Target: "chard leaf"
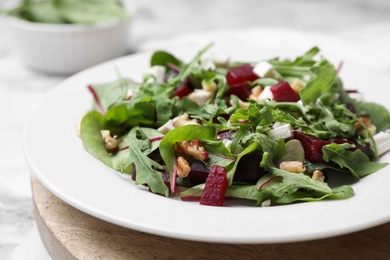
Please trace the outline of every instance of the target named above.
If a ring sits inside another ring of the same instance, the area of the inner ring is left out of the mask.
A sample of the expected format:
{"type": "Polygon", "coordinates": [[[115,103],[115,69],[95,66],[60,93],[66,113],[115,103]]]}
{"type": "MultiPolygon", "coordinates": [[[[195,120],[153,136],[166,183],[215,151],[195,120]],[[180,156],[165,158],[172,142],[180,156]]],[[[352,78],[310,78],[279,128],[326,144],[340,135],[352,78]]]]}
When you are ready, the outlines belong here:
{"type": "Polygon", "coordinates": [[[383,163],[375,162],[371,161],[367,155],[363,153],[360,149],[353,151],[348,150],[350,147],[333,143],[332,144],[326,145],[322,147],[323,157],[326,162],[334,162],[342,168],[347,168],[355,177],[359,179],[363,177],[379,170],[388,165],[388,163],[383,163]]]}

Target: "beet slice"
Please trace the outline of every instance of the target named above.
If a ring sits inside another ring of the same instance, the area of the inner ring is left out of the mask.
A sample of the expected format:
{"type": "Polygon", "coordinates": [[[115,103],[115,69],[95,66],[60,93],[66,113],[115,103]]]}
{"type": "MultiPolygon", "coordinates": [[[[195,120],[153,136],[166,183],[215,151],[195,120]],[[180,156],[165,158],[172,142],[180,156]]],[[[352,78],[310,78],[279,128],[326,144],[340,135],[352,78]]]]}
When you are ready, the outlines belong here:
{"type": "Polygon", "coordinates": [[[227,96],[235,95],[240,99],[245,101],[250,95],[251,93],[251,89],[250,85],[246,82],[245,82],[234,85],[230,85],[230,87],[226,93],[227,96]]]}
{"type": "Polygon", "coordinates": [[[233,180],[235,182],[240,182],[251,183],[253,184],[257,182],[260,177],[264,174],[264,169],[260,168],[261,156],[257,154],[250,154],[243,157],[242,157],[237,166],[237,167],[233,180]]]}
{"type": "Polygon", "coordinates": [[[296,102],[300,100],[300,96],[294,91],[288,82],[282,81],[272,86],[270,89],[273,95],[274,100],[278,102],[296,102]]]}
{"type": "Polygon", "coordinates": [[[239,84],[245,82],[251,82],[259,78],[259,76],[253,72],[253,68],[250,64],[246,64],[228,69],[226,76],[227,83],[231,86],[239,84]]]}
{"type": "Polygon", "coordinates": [[[193,186],[203,183],[205,183],[207,178],[209,174],[209,168],[208,170],[204,164],[204,163],[195,160],[191,165],[191,170],[188,176],[192,185],[195,185],[193,186]]]}
{"type": "Polygon", "coordinates": [[[206,180],[205,187],[204,187],[200,201],[200,205],[218,206],[222,206],[224,202],[225,198],[225,194],[227,187],[227,173],[225,168],[221,166],[217,165],[213,165],[208,176],[206,180]]]}
{"type": "Polygon", "coordinates": [[[178,96],[180,99],[188,95],[193,92],[193,89],[190,84],[189,80],[185,80],[180,86],[175,89],[174,90],[173,96],[178,96]]]}
{"type": "Polygon", "coordinates": [[[298,131],[293,131],[294,138],[300,141],[303,147],[305,155],[305,158],[311,161],[316,162],[324,162],[323,156],[322,149],[323,146],[331,143],[330,141],[322,140],[306,134],[302,133],[298,131]]]}

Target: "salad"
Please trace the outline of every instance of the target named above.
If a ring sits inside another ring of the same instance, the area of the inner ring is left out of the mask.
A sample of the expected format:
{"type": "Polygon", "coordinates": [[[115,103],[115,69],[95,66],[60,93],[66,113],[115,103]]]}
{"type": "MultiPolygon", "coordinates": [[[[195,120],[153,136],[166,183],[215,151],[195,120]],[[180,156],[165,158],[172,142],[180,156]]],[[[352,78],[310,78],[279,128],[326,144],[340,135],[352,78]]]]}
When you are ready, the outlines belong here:
{"type": "Polygon", "coordinates": [[[89,24],[96,23],[108,20],[125,20],[130,18],[130,15],[123,5],[120,0],[37,0],[23,0],[15,7],[8,10],[4,10],[0,9],[0,14],[3,13],[17,17],[31,22],[51,24],[89,24]]]}
{"type": "Polygon", "coordinates": [[[210,55],[211,44],[203,48],[191,61],[185,62],[167,51],[157,51],[152,54],[150,62],[151,70],[145,74],[142,82],[137,82],[119,75],[117,81],[87,86],[93,100],[93,107],[81,120],[79,133],[85,148],[88,152],[108,166],[131,177],[137,185],[146,186],[151,192],[168,197],[179,197],[184,201],[199,201],[201,205],[223,206],[226,199],[241,199],[252,201],[254,205],[265,206],[325,200],[347,199],[353,196],[354,192],[350,184],[388,165],[375,160],[390,149],[390,115],[386,108],[376,103],[364,102],[355,97],[359,91],[345,89],[338,75],[339,68],[335,68],[327,59],[319,55],[320,51],[316,46],[295,59],[272,58],[268,60],[249,62],[231,61],[227,55],[210,55]]]}

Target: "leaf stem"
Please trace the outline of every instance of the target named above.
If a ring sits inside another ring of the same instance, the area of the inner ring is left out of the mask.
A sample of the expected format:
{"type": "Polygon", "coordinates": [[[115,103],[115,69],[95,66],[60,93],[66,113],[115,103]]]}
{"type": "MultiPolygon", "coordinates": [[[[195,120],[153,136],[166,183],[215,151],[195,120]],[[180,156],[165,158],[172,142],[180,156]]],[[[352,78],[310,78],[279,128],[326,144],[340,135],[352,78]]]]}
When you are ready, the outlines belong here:
{"type": "Polygon", "coordinates": [[[88,89],[91,93],[92,94],[95,101],[101,114],[104,115],[106,114],[106,112],[102,105],[96,92],[94,88],[90,85],[89,84],[88,89]]]}
{"type": "Polygon", "coordinates": [[[160,136],[156,137],[150,138],[150,142],[159,141],[163,139],[165,137],[163,136],[160,136]]]}

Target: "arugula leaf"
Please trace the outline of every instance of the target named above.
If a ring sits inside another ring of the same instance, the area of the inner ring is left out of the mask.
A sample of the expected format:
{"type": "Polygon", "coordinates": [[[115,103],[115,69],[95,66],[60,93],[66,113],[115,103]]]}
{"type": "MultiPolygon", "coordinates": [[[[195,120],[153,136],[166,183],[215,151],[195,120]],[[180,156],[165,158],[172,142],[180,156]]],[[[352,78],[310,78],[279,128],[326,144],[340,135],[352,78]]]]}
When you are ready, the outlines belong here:
{"type": "Polygon", "coordinates": [[[309,105],[307,104],[315,103],[317,99],[324,93],[328,91],[332,86],[334,84],[336,75],[336,71],[331,64],[327,62],[322,62],[325,63],[311,68],[312,73],[316,76],[312,81],[308,82],[306,86],[300,91],[300,96],[302,101],[304,105],[309,105]]]}
{"type": "Polygon", "coordinates": [[[282,195],[284,196],[274,198],[272,199],[275,203],[280,204],[290,204],[290,203],[302,201],[307,202],[312,202],[319,201],[327,199],[338,200],[342,199],[346,199],[354,196],[354,192],[352,188],[349,186],[344,185],[335,189],[330,193],[324,194],[318,194],[311,192],[307,192],[300,190],[299,190],[292,194],[286,193],[282,195]]]}
{"type": "Polygon", "coordinates": [[[223,167],[226,167],[232,163],[236,162],[237,155],[231,153],[229,149],[221,142],[223,141],[206,140],[202,140],[201,143],[207,152],[208,154],[207,168],[211,168],[214,165],[219,165],[223,167]]]}
{"type": "Polygon", "coordinates": [[[388,163],[384,163],[374,162],[370,160],[368,156],[358,149],[354,151],[346,150],[350,148],[349,146],[334,144],[336,143],[331,143],[333,144],[326,145],[322,147],[323,157],[326,162],[334,162],[338,164],[342,168],[346,168],[358,179],[377,171],[388,165],[388,163]]]}
{"type": "Polygon", "coordinates": [[[147,155],[152,152],[150,140],[146,133],[152,134],[153,137],[160,136],[161,134],[155,130],[153,132],[149,129],[146,131],[139,127],[133,127],[124,141],[128,145],[128,149],[121,151],[127,158],[127,160],[123,162],[122,168],[126,169],[131,166],[134,162],[137,173],[136,184],[147,184],[152,192],[169,196],[169,189],[164,182],[163,179],[162,173],[156,170],[157,169],[164,171],[164,167],[148,157],[147,155]]]}
{"type": "Polygon", "coordinates": [[[211,43],[204,48],[198,52],[198,53],[192,60],[192,61],[187,64],[185,64],[178,75],[173,77],[169,78],[168,83],[169,85],[178,86],[191,74],[194,69],[198,68],[201,60],[202,55],[213,45],[211,43]]]}

